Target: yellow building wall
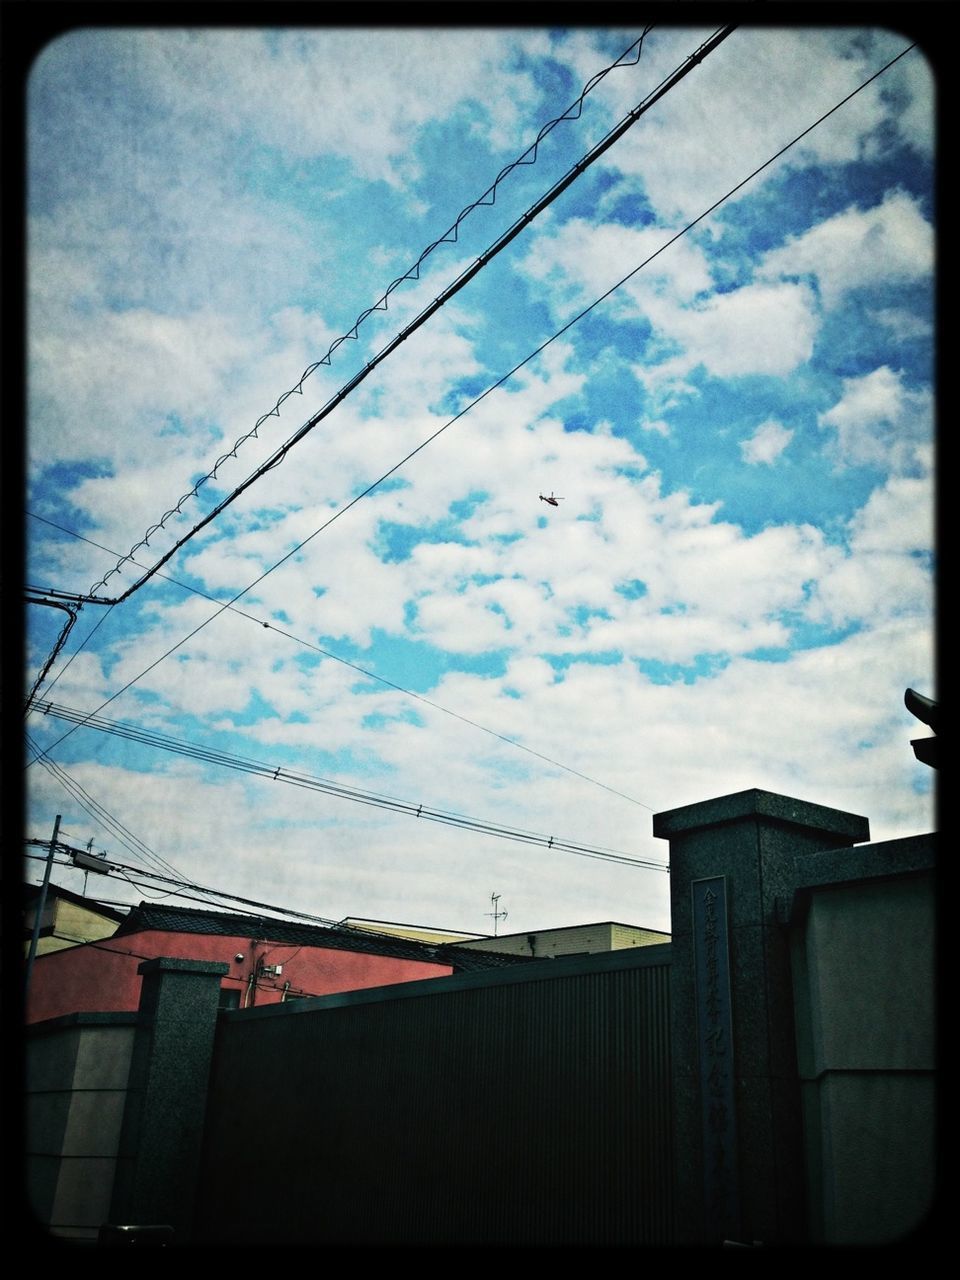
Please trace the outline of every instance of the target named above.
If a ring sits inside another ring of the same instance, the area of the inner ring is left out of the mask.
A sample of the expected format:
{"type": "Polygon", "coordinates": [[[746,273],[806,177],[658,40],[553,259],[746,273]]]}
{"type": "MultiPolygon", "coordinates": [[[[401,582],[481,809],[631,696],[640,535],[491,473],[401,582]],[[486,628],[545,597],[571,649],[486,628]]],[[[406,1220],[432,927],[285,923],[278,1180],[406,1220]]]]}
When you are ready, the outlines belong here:
{"type": "MultiPolygon", "coordinates": [[[[37,954],[42,955],[113,936],[120,923],[86,907],[62,899],[56,898],[48,902],[44,912],[43,927],[48,928],[52,923],[53,933],[43,932],[38,940],[37,954]]],[[[29,935],[34,923],[34,914],[32,909],[26,913],[25,925],[29,935]]],[[[30,940],[28,936],[25,946],[25,955],[29,950],[30,940]]]]}
{"type": "Polygon", "coordinates": [[[510,955],[534,956],[540,958],[582,954],[594,954],[633,947],[659,944],[671,941],[668,934],[635,926],[623,925],[609,922],[595,924],[526,932],[492,938],[488,937],[461,944],[467,949],[487,951],[510,955]]]}

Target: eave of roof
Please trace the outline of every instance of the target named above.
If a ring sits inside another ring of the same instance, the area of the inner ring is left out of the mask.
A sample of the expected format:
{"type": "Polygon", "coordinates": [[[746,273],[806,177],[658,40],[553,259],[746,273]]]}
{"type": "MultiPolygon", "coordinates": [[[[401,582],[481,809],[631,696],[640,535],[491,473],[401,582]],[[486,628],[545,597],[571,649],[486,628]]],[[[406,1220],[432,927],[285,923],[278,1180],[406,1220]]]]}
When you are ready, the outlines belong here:
{"type": "MultiPolygon", "coordinates": [[[[52,883],[47,886],[47,897],[48,901],[54,898],[72,903],[104,918],[121,922],[127,919],[128,912],[100,902],[52,883]]],[[[40,897],[41,885],[23,885],[23,898],[26,905],[31,906],[40,897]]]]}
{"type": "Polygon", "coordinates": [[[114,937],[150,931],[225,936],[236,936],[271,942],[380,955],[429,963],[449,965],[458,971],[471,971],[514,964],[527,958],[464,950],[455,945],[423,943],[395,935],[377,934],[368,929],[313,925],[295,921],[141,902],[125,919],[114,937]]]}

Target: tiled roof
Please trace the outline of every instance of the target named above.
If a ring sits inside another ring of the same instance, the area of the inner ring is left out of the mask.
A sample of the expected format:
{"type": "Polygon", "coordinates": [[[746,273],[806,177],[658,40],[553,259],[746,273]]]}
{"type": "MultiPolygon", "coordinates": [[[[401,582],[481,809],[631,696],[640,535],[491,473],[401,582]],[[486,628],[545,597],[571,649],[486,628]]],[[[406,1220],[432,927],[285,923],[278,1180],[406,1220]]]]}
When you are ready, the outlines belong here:
{"type": "Polygon", "coordinates": [[[429,944],[393,935],[375,933],[368,929],[313,925],[301,922],[142,902],[131,911],[114,936],[120,936],[152,931],[247,937],[272,942],[390,956],[395,958],[450,965],[458,972],[511,966],[527,958],[466,950],[452,944],[429,944]]]}

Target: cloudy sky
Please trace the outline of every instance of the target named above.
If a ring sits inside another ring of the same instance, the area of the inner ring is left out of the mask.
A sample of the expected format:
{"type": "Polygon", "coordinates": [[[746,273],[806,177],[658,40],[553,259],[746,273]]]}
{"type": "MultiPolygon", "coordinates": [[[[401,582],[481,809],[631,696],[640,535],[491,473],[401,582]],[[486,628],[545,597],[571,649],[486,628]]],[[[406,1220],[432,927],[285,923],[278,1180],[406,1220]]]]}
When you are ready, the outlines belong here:
{"type": "MultiPolygon", "coordinates": [[[[909,34],[880,28],[736,28],[681,77],[710,28],[76,29],[45,47],[28,85],[28,402],[26,530],[28,540],[27,691],[44,669],[68,615],[49,601],[85,600],[28,716],[27,837],[47,838],[58,813],[67,842],[240,896],[334,919],[357,916],[485,932],[508,932],[610,919],[668,930],[667,846],[652,836],[653,813],[756,787],[867,816],[875,841],[932,830],[934,773],[915,761],[909,740],[929,733],[902,705],[906,687],[934,697],[933,74],[909,34]]],[[[90,880],[88,891],[129,903],[149,895],[139,885],[90,880]]],[[[56,881],[79,890],[81,873],[57,868],[56,881]]]]}

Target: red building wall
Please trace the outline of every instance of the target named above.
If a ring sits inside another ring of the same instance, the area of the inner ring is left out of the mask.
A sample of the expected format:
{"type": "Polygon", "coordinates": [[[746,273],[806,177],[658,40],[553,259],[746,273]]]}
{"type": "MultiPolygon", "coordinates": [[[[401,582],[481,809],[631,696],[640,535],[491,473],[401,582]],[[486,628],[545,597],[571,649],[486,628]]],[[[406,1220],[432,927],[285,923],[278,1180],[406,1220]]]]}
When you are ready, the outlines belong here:
{"type": "Polygon", "coordinates": [[[31,1023],[75,1012],[112,1012],[137,1011],[142,981],[136,970],[141,961],[161,956],[183,959],[226,962],[231,967],[221,986],[239,994],[239,1007],[268,1004],[299,996],[316,996],[448,975],[453,971],[450,965],[356,952],[258,940],[252,943],[249,937],[146,931],[78,946],[35,958],[27,1000],[27,1021],[31,1023]],[[260,967],[282,965],[281,975],[263,974],[260,967]]]}

